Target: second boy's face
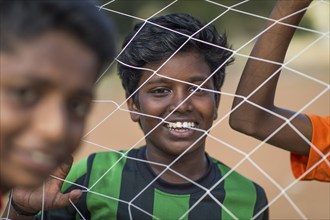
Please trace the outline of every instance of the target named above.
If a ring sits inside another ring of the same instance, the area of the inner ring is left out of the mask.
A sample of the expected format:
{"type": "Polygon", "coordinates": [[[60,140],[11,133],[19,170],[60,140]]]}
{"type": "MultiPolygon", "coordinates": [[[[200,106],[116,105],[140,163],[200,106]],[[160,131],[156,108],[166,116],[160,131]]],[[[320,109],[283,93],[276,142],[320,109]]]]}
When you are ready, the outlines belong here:
{"type": "MultiPolygon", "coordinates": [[[[202,131],[193,130],[198,129],[206,131],[212,126],[213,122],[217,115],[218,100],[216,102],[214,93],[200,90],[196,90],[195,86],[183,83],[183,81],[188,83],[200,85],[210,76],[211,72],[210,68],[201,56],[194,52],[180,53],[175,56],[157,72],[163,76],[173,78],[181,81],[173,80],[155,75],[146,82],[138,92],[138,102],[136,105],[130,98],[129,105],[130,109],[141,113],[162,118],[166,118],[167,123],[162,123],[160,119],[137,115],[132,113],[131,116],[134,121],[139,122],[145,134],[153,130],[150,134],[146,136],[147,149],[155,155],[162,156],[173,159],[179,155],[203,135],[202,131]],[[187,99],[195,90],[197,91],[187,99]]],[[[205,136],[190,149],[189,153],[196,151],[204,152],[205,136]]],[[[202,88],[210,89],[214,90],[214,86],[213,77],[204,83],[202,88]]],[[[151,76],[152,72],[144,71],[140,80],[139,85],[145,82],[151,76]]],[[[162,63],[157,64],[148,64],[143,67],[156,70],[162,63]]]]}
{"type": "Polygon", "coordinates": [[[1,72],[0,102],[1,112],[0,122],[1,128],[1,158],[0,163],[2,188],[9,188],[17,185],[24,186],[33,186],[40,183],[51,171],[78,147],[83,130],[85,120],[92,98],[93,85],[96,77],[97,59],[93,52],[72,37],[63,33],[52,32],[41,36],[32,42],[18,44],[14,53],[3,52],[0,54],[1,72]]]}

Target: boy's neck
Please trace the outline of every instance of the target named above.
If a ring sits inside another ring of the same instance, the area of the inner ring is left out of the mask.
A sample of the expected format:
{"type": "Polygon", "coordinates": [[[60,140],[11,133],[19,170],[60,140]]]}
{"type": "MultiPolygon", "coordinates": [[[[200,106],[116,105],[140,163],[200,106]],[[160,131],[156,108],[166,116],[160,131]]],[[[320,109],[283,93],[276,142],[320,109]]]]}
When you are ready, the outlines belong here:
{"type": "MultiPolygon", "coordinates": [[[[171,164],[171,169],[177,172],[190,179],[195,181],[199,179],[204,176],[208,169],[208,161],[205,152],[204,147],[193,152],[185,154],[184,156],[180,157],[180,159],[172,165],[171,164]]],[[[151,150],[148,150],[147,146],[146,153],[147,160],[159,163],[168,165],[172,163],[177,157],[164,157],[160,156],[158,152],[156,153],[151,150]]],[[[180,184],[186,183],[190,182],[175,173],[169,170],[167,170],[162,174],[160,178],[165,181],[174,184],[180,184]]],[[[151,168],[155,173],[157,175],[164,171],[165,167],[151,164],[151,168]]]]}

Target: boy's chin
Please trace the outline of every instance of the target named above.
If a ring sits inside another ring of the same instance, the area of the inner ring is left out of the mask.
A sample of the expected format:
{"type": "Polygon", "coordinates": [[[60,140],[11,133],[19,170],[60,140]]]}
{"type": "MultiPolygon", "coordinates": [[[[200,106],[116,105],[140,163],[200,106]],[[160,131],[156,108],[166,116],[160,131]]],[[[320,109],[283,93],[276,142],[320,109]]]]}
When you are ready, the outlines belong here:
{"type": "Polygon", "coordinates": [[[169,149],[167,149],[168,154],[172,156],[174,160],[175,159],[178,157],[183,157],[194,151],[198,148],[200,148],[197,146],[185,145],[181,145],[176,147],[173,148],[173,147],[169,149]]]}
{"type": "Polygon", "coordinates": [[[198,149],[202,149],[205,144],[205,139],[203,139],[197,142],[196,141],[178,142],[172,146],[170,148],[171,151],[174,152],[175,155],[187,154],[191,152],[196,151],[198,149]]]}

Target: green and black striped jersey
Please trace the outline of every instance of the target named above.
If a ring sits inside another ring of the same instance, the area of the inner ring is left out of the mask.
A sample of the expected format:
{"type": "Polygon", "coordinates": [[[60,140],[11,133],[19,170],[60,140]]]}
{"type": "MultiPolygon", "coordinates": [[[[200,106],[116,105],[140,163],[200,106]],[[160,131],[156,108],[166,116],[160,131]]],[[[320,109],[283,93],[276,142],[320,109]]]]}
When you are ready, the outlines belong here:
{"type": "Polygon", "coordinates": [[[109,152],[96,153],[81,161],[73,167],[66,179],[75,184],[64,183],[63,188],[65,192],[78,188],[86,189],[76,207],[72,206],[62,209],[47,211],[43,214],[44,219],[91,219],[95,220],[106,219],[137,219],[141,220],[156,219],[168,220],[173,219],[250,219],[256,215],[256,219],[268,219],[267,199],[264,190],[258,185],[229,168],[220,162],[207,156],[209,164],[207,173],[200,179],[194,183],[180,184],[170,184],[157,177],[146,160],[144,147],[121,153],[109,152]]]}

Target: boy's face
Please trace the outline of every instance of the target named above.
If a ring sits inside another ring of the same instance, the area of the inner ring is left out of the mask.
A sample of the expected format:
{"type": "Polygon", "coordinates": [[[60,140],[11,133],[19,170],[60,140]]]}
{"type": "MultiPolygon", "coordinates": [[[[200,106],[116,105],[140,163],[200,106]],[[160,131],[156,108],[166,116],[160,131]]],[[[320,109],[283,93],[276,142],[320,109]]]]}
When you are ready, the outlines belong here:
{"type": "MultiPolygon", "coordinates": [[[[185,84],[181,82],[154,75],[151,79],[150,78],[138,92],[138,103],[134,103],[131,98],[128,103],[130,110],[136,111],[141,113],[163,118],[167,117],[176,107],[177,109],[165,120],[172,123],[163,123],[154,130],[151,134],[146,137],[147,149],[157,155],[164,155],[164,158],[173,158],[179,155],[199,138],[204,133],[189,128],[191,127],[204,130],[208,130],[212,125],[213,121],[217,116],[218,100],[215,99],[214,93],[198,90],[187,100],[183,102],[196,88],[192,85],[185,84]]],[[[178,53],[157,72],[164,76],[199,85],[205,81],[211,74],[210,68],[201,56],[194,52],[178,53]]],[[[131,114],[132,120],[140,123],[143,131],[146,134],[161,122],[159,119],[131,114]]],[[[189,151],[191,152],[199,150],[204,152],[205,136],[189,151]]],[[[203,88],[214,90],[214,86],[213,77],[203,84],[203,88]]],[[[140,85],[150,77],[151,73],[145,70],[142,74],[139,84],[140,85]]],[[[143,67],[156,70],[162,63],[157,64],[148,64],[143,67]]]]}
{"type": "Polygon", "coordinates": [[[92,91],[97,69],[97,58],[94,53],[71,36],[61,32],[49,32],[42,35],[31,42],[18,44],[14,53],[0,52],[1,79],[0,84],[0,99],[1,153],[0,158],[1,180],[2,187],[9,189],[14,186],[33,186],[40,183],[60,163],[78,147],[83,130],[85,120],[92,98],[92,91]]]}

